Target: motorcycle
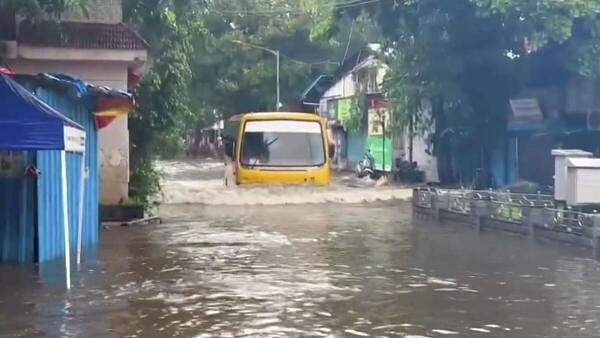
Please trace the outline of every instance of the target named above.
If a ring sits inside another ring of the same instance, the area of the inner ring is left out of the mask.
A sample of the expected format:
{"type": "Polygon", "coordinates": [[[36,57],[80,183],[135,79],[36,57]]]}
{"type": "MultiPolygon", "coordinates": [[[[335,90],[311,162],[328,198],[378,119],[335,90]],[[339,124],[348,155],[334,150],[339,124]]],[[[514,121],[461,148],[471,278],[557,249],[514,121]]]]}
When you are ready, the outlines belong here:
{"type": "Polygon", "coordinates": [[[356,167],[356,171],[357,177],[362,178],[368,176],[374,180],[378,180],[381,176],[381,172],[375,169],[375,160],[373,156],[368,152],[366,152],[363,159],[357,163],[356,167]]]}

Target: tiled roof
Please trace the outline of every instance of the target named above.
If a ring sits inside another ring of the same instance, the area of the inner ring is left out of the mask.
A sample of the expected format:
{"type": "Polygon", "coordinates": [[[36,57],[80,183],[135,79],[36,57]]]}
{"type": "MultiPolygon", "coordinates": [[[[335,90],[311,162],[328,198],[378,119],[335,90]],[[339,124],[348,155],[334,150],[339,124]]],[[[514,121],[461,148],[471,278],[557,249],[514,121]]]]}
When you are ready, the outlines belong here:
{"type": "Polygon", "coordinates": [[[80,22],[65,22],[56,23],[49,22],[37,23],[21,23],[19,28],[17,40],[19,44],[35,46],[72,48],[87,49],[109,49],[132,50],[141,50],[147,48],[147,43],[134,30],[122,23],[113,24],[80,22]]]}

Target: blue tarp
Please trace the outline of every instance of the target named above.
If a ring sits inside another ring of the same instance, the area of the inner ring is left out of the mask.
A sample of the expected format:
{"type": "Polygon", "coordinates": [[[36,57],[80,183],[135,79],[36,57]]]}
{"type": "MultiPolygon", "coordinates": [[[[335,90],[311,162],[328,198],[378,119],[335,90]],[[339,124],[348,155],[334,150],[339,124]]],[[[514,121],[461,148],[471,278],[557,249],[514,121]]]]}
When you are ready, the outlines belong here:
{"type": "Polygon", "coordinates": [[[62,150],[65,146],[64,127],[69,126],[83,131],[83,128],[49,106],[4,74],[0,74],[0,150],[62,150]]]}

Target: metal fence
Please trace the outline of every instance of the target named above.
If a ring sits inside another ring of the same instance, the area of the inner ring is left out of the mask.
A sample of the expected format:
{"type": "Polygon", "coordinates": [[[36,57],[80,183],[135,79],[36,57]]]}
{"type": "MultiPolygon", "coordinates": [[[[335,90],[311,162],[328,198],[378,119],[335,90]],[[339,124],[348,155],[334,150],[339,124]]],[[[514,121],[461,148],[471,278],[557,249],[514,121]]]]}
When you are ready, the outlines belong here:
{"type": "Polygon", "coordinates": [[[494,222],[507,223],[505,228],[515,231],[515,225],[525,230],[534,237],[537,229],[543,228],[556,235],[558,240],[571,240],[576,237],[564,237],[565,234],[571,234],[581,239],[592,239],[592,246],[600,249],[600,213],[596,210],[577,211],[570,208],[561,209],[555,204],[553,196],[541,194],[520,194],[507,191],[484,191],[449,189],[419,188],[414,191],[414,206],[431,209],[439,217],[439,210],[460,215],[473,216],[472,220],[479,226],[486,225],[485,221],[491,221],[495,227],[502,226],[494,222]]]}
{"type": "Polygon", "coordinates": [[[424,208],[433,208],[433,201],[434,197],[436,194],[435,190],[426,188],[417,188],[414,197],[414,204],[419,207],[424,208]]]}
{"type": "Polygon", "coordinates": [[[532,207],[543,207],[550,208],[554,207],[554,197],[551,195],[545,195],[540,193],[536,194],[529,194],[513,193],[509,191],[495,191],[489,192],[492,201],[505,202],[523,206],[532,207]]]}
{"type": "Polygon", "coordinates": [[[495,201],[491,201],[490,210],[490,218],[501,221],[519,224],[523,224],[525,221],[524,211],[524,207],[520,204],[512,202],[495,201]]]}
{"type": "Polygon", "coordinates": [[[567,232],[568,233],[583,234],[585,228],[593,228],[594,224],[594,218],[599,216],[599,214],[593,213],[594,214],[580,212],[569,209],[553,209],[549,208],[545,209],[546,213],[546,218],[544,223],[544,227],[557,231],[567,232]]]}

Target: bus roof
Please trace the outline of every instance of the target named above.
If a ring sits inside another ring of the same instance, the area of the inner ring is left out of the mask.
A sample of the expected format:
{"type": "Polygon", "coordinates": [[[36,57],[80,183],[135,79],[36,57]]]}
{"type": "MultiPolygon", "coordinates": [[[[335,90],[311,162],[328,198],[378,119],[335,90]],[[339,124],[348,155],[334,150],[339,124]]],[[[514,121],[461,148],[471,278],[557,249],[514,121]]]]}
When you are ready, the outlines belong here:
{"type": "Polygon", "coordinates": [[[230,121],[253,120],[287,120],[285,119],[294,120],[315,121],[319,121],[322,119],[319,115],[312,113],[286,112],[258,112],[252,113],[240,114],[233,116],[229,119],[230,121]]]}

